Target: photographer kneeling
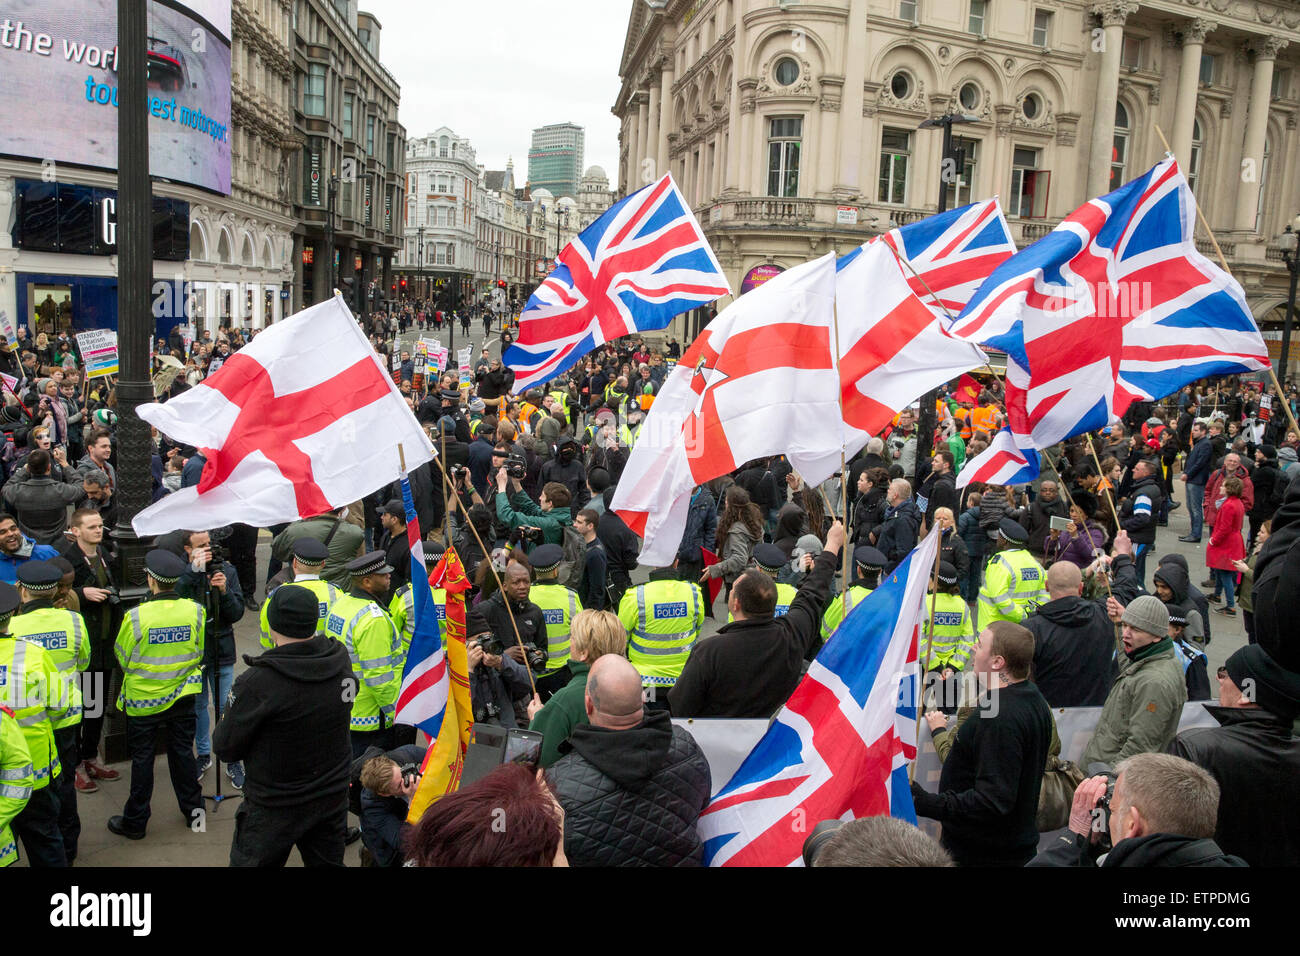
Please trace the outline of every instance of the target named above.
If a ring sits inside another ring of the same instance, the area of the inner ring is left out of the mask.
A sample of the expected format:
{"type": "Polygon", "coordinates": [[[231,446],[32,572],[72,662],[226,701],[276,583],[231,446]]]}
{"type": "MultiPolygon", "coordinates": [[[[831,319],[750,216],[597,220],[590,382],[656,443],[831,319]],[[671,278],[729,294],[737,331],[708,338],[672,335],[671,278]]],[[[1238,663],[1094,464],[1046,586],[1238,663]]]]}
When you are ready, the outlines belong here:
{"type": "Polygon", "coordinates": [[[360,818],[363,845],[377,867],[401,867],[405,860],[402,847],[409,829],[406,823],[410,803],[417,790],[421,776],[420,769],[428,747],[410,743],[381,754],[372,749],[360,759],[360,818]]]}
{"type": "Polygon", "coordinates": [[[1189,761],[1167,754],[1141,753],[1120,762],[1116,776],[1098,775],[1082,782],[1076,790],[1070,815],[1069,832],[1033,859],[1028,866],[1125,867],[1247,866],[1244,860],[1224,853],[1212,839],[1216,828],[1220,789],[1212,775],[1189,761]],[[1108,835],[1111,847],[1099,863],[1097,857],[1103,850],[1103,833],[1108,835]]]}

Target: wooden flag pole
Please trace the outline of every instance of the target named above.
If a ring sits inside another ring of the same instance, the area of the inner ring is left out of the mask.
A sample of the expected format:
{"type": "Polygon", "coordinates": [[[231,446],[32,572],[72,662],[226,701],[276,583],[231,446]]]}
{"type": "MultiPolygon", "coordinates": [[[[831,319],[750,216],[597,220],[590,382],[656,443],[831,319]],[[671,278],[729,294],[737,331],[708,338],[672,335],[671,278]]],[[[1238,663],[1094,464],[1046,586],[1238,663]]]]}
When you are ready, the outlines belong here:
{"type": "MultiPolygon", "coordinates": [[[[843,386],[840,382],[837,388],[837,395],[841,420],[841,431],[840,478],[844,520],[845,540],[843,545],[841,558],[842,574],[841,603],[842,607],[841,624],[847,612],[847,597],[851,577],[849,555],[851,544],[848,536],[849,526],[849,504],[847,490],[846,461],[843,429],[844,421],[843,386]]],[[[835,372],[838,381],[839,371],[840,350],[837,301],[833,301],[833,312],[835,372]]]]}
{"type": "MultiPolygon", "coordinates": [[[[1097,466],[1099,475],[1105,481],[1105,477],[1093,441],[1090,431],[1087,435],[1089,449],[1097,466]]],[[[1107,500],[1116,523],[1117,533],[1120,528],[1120,519],[1115,505],[1114,494],[1118,490],[1112,487],[1112,494],[1108,496],[1107,500]]]]}
{"type": "MultiPolygon", "coordinates": [[[[1196,203],[1198,219],[1209,238],[1219,259],[1221,267],[1225,272],[1231,275],[1231,271],[1215,235],[1204,215],[1199,203],[1196,203]]],[[[1281,400],[1282,407],[1292,429],[1300,433],[1300,427],[1291,411],[1289,404],[1285,399],[1285,394],[1270,361],[1268,363],[1268,373],[1281,400]]],[[[1168,154],[1173,155],[1170,145],[1159,125],[1155,125],[1155,129],[1168,154]]],[[[1218,387],[1216,379],[1216,408],[1218,403],[1218,387]]]]}
{"type": "MultiPolygon", "coordinates": [[[[920,729],[926,707],[926,683],[930,669],[932,653],[934,617],[936,609],[939,567],[942,555],[941,538],[936,547],[936,553],[931,582],[933,589],[930,596],[929,619],[929,632],[926,636],[926,644],[924,662],[918,675],[917,710],[915,734],[919,756],[920,736],[920,729]]],[[[909,767],[909,782],[913,782],[917,760],[913,760],[909,767]]]]}

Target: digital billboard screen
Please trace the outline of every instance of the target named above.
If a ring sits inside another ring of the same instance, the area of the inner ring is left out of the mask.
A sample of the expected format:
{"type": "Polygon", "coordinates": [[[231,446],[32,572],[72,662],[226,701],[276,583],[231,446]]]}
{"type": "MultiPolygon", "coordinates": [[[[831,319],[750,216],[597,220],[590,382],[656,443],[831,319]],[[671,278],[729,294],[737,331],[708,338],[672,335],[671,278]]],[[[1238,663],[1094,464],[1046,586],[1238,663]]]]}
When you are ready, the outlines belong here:
{"type": "MultiPolygon", "coordinates": [[[[117,0],[6,0],[0,8],[0,154],[24,157],[55,164],[64,163],[113,169],[117,168],[117,0]]],[[[183,4],[153,0],[148,5],[148,102],[151,175],[227,194],[231,192],[231,82],[230,3],[204,0],[183,4]]]]}

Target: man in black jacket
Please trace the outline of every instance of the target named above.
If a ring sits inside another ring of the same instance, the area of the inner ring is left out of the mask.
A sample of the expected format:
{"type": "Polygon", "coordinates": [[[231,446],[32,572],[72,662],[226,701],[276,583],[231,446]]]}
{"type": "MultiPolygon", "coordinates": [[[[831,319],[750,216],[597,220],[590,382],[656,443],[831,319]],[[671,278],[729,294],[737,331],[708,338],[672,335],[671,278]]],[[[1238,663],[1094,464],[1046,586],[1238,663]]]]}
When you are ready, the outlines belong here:
{"type": "Polygon", "coordinates": [[[1028,549],[1041,563],[1044,557],[1044,544],[1050,529],[1050,519],[1054,517],[1063,518],[1067,517],[1067,505],[1061,498],[1058,484],[1051,480],[1043,480],[1040,485],[1038,493],[1029,509],[1029,544],[1028,549]]]}
{"type": "Polygon", "coordinates": [[[1112,847],[1099,865],[1094,858],[1100,852],[1097,803],[1106,793],[1109,778],[1100,775],[1082,782],[1076,790],[1071,809],[1069,830],[1027,864],[1036,867],[1245,867],[1245,861],[1228,854],[1212,839],[1221,791],[1212,776],[1188,761],[1168,754],[1141,753],[1120,762],[1106,818],[1112,847]]]}
{"type": "Polygon", "coordinates": [[[1032,679],[1050,707],[1103,706],[1118,671],[1115,656],[1115,630],[1104,608],[1099,603],[1082,599],[1083,582],[1081,570],[1072,562],[1063,561],[1052,564],[1047,573],[1048,601],[1020,622],[1034,637],[1034,647],[1032,679]]]}
{"type": "Polygon", "coordinates": [[[922,515],[912,497],[910,482],[900,477],[890,482],[887,498],[887,506],[882,524],[871,533],[870,542],[887,557],[889,562],[885,569],[886,574],[891,573],[894,568],[905,559],[917,543],[922,515]]]}
{"type": "Polygon", "coordinates": [[[1132,473],[1133,485],[1131,492],[1121,503],[1119,516],[1122,528],[1127,531],[1133,546],[1133,558],[1138,579],[1145,586],[1145,569],[1147,556],[1155,544],[1157,520],[1162,511],[1164,494],[1159,465],[1150,459],[1142,458],[1134,465],[1132,473]]]}
{"type": "Polygon", "coordinates": [[[363,763],[359,775],[361,789],[359,800],[362,842],[377,867],[400,867],[404,860],[402,849],[405,837],[410,828],[406,823],[411,799],[418,788],[421,774],[418,769],[423,763],[428,748],[418,744],[408,744],[380,754],[376,748],[368,751],[355,761],[363,763]]]}
{"type": "Polygon", "coordinates": [[[1219,680],[1219,705],[1203,704],[1221,726],[1188,730],[1176,736],[1169,751],[1190,760],[1213,775],[1222,793],[1214,837],[1224,851],[1244,858],[1251,866],[1294,866],[1300,858],[1300,818],[1295,811],[1300,802],[1300,739],[1293,734],[1293,722],[1300,713],[1300,675],[1283,668],[1257,644],[1248,644],[1228,657],[1219,680]]]}
{"type": "Polygon", "coordinates": [[[828,533],[825,549],[819,554],[785,615],[775,618],[776,590],[771,577],[758,569],[748,569],[735,581],[727,604],[735,621],[722,627],[715,636],[697,644],[667,698],[674,717],[768,718],[783,704],[799,683],[804,657],[818,639],[821,621],[846,533],[842,522],[836,520],[828,533]]]}
{"type": "Polygon", "coordinates": [[[501,575],[503,586],[487,600],[480,603],[477,609],[496,638],[501,642],[506,656],[537,673],[544,669],[548,648],[545,618],[543,610],[529,599],[531,584],[529,572],[522,565],[512,562],[501,575]],[[525,647],[520,648],[520,639],[525,647]]]}
{"type": "Polygon", "coordinates": [[[924,511],[925,525],[927,529],[934,527],[934,512],[940,508],[947,508],[953,511],[954,515],[960,511],[955,483],[955,459],[951,451],[944,448],[935,453],[931,466],[931,472],[922,484],[917,497],[918,508],[924,511]]]}
{"type": "Polygon", "coordinates": [[[1033,858],[1038,840],[1036,818],[1042,779],[1052,733],[1051,711],[1034,684],[1028,680],[1034,652],[1034,637],[1025,627],[1008,621],[995,621],[982,631],[972,666],[989,696],[980,698],[997,706],[983,706],[961,725],[943,768],[937,793],[930,793],[914,780],[912,790],[916,814],[942,822],[942,843],[959,866],[978,865],[1022,866],[1033,858]]]}
{"type": "Polygon", "coordinates": [[[584,691],[584,708],[590,724],[575,726],[568,740],[558,745],[562,756],[547,773],[557,799],[565,811],[564,852],[572,866],[701,866],[702,844],[697,828],[697,818],[709,801],[712,779],[707,759],[689,732],[673,724],[666,711],[645,709],[642,698],[641,677],[631,663],[619,655],[606,654],[592,664],[584,691]]]}
{"type": "Polygon", "coordinates": [[[556,457],[542,465],[540,479],[541,483],[556,482],[566,485],[570,493],[573,513],[587,506],[591,493],[587,486],[586,470],[579,456],[579,448],[576,440],[571,437],[564,437],[558,443],[556,457]]]}
{"type": "Polygon", "coordinates": [[[631,587],[631,572],[637,568],[640,546],[639,540],[619,515],[608,507],[615,494],[615,485],[609,485],[602,497],[604,508],[597,526],[597,536],[605,550],[607,561],[607,572],[610,585],[610,605],[616,608],[627,590],[631,587]]]}
{"type": "Polygon", "coordinates": [[[245,792],[236,817],[236,829],[231,848],[231,866],[283,866],[293,845],[297,845],[305,866],[343,865],[352,751],[349,730],[353,673],[346,647],[326,636],[317,634],[318,598],[306,588],[289,584],[275,590],[268,607],[268,620],[275,647],[256,658],[244,656],[249,668],[235,681],[224,716],[212,736],[216,754],[226,762],[244,761],[247,772],[245,792]]]}

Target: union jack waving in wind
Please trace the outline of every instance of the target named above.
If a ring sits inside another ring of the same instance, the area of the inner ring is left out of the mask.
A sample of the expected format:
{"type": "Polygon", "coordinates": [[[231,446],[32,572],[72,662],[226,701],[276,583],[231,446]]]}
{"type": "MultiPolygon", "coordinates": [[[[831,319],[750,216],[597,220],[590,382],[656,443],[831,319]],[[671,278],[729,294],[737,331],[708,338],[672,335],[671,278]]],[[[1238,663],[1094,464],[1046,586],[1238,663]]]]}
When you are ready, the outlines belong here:
{"type": "Polygon", "coordinates": [[[516,372],[515,390],[521,392],[564,373],[590,351],[622,335],[665,328],[674,316],[730,293],[729,285],[693,214],[669,174],[613,206],[561,251],[556,268],[531,296],[522,314],[517,339],[503,354],[503,363],[516,372]]]}

